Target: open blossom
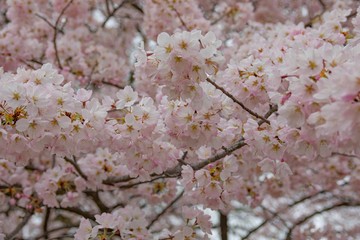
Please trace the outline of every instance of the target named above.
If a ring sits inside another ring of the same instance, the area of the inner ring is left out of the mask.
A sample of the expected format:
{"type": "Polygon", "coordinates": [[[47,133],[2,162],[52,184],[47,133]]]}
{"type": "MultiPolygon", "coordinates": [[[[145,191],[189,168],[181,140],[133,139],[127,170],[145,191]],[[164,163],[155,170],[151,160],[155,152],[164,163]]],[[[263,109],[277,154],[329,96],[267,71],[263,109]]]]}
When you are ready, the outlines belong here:
{"type": "Polygon", "coordinates": [[[82,111],[82,114],[86,120],[90,121],[91,120],[100,121],[102,120],[106,117],[107,113],[107,112],[102,106],[97,99],[93,99],[86,104],[86,108],[82,111]]]}
{"type": "Polygon", "coordinates": [[[258,164],[263,172],[267,172],[274,173],[276,169],[276,162],[274,160],[266,158],[267,159],[265,159],[258,163],[258,164]]]}
{"type": "Polygon", "coordinates": [[[95,218],[97,223],[100,224],[99,227],[104,228],[114,229],[116,225],[117,225],[115,216],[111,214],[107,213],[104,213],[100,215],[96,215],[95,218]]]}
{"type": "Polygon", "coordinates": [[[201,147],[197,150],[197,154],[200,160],[201,159],[205,159],[210,157],[211,155],[211,147],[201,146],[203,147],[201,147]]]}
{"type": "Polygon", "coordinates": [[[97,234],[97,228],[93,228],[89,220],[87,219],[82,218],[80,224],[80,225],[75,235],[74,236],[76,240],[87,240],[96,236],[97,234]]]}
{"type": "Polygon", "coordinates": [[[277,175],[281,178],[286,178],[290,175],[293,174],[290,168],[287,163],[283,161],[279,161],[278,163],[277,161],[276,168],[276,175],[277,175]]]}
{"type": "Polygon", "coordinates": [[[88,91],[84,89],[79,89],[76,93],[76,94],[75,98],[82,102],[85,102],[89,100],[92,94],[92,91],[88,91]]]}
{"type": "Polygon", "coordinates": [[[128,86],[123,89],[125,90],[120,90],[117,94],[118,101],[116,103],[116,108],[118,109],[122,109],[125,107],[129,107],[133,105],[137,100],[138,99],[138,95],[136,91],[135,93],[132,88],[128,86]]]}

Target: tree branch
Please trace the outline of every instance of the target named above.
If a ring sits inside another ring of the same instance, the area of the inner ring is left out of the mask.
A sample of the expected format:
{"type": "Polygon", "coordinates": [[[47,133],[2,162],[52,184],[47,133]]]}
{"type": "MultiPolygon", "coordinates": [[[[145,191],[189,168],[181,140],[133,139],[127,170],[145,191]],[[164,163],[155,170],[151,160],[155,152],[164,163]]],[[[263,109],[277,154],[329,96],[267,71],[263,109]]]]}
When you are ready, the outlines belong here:
{"type": "Polygon", "coordinates": [[[124,87],[116,84],[114,83],[103,81],[100,83],[107,85],[118,88],[119,89],[124,89],[124,87]]]}
{"type": "Polygon", "coordinates": [[[45,215],[43,221],[43,230],[44,238],[47,239],[48,239],[48,224],[50,216],[51,210],[50,208],[46,207],[45,211],[45,215]]]}
{"type": "Polygon", "coordinates": [[[95,218],[92,213],[91,215],[89,212],[86,212],[78,208],[70,207],[66,208],[59,208],[59,210],[67,211],[84,217],[85,218],[95,221],[95,218]]]}
{"type": "MultiPolygon", "coordinates": [[[[298,200],[287,206],[287,208],[276,213],[273,213],[273,216],[264,220],[263,222],[256,227],[252,229],[243,237],[242,236],[242,240],[244,240],[248,239],[251,235],[257,231],[269,222],[276,218],[277,217],[283,212],[307,200],[324,193],[327,192],[325,189],[314,194],[306,196],[298,200]]],[[[287,227],[284,220],[282,218],[282,222],[283,221],[285,226],[287,227]]]]}
{"type": "Polygon", "coordinates": [[[244,138],[242,138],[234,144],[228,148],[222,148],[225,149],[221,152],[197,164],[191,165],[194,170],[198,170],[201,169],[206,166],[221,159],[226,156],[229,155],[236,150],[239,149],[244,146],[247,145],[244,138]]]}
{"type": "Polygon", "coordinates": [[[183,190],[177,197],[173,199],[173,201],[168,204],[161,212],[157,215],[156,216],[148,225],[146,228],[149,229],[160,217],[166,213],[166,211],[170,208],[183,196],[184,192],[183,190]]]}
{"type": "Polygon", "coordinates": [[[360,205],[360,203],[355,202],[357,203],[342,202],[323,209],[319,211],[314,212],[311,214],[305,217],[299,221],[294,224],[288,231],[285,239],[287,240],[291,240],[292,239],[291,237],[293,230],[295,230],[296,227],[301,225],[315,216],[334,209],[342,207],[359,207],[360,205]]]}
{"type": "Polygon", "coordinates": [[[53,42],[55,53],[56,58],[58,65],[58,67],[62,70],[63,68],[61,63],[57,46],[57,42],[58,26],[60,22],[61,18],[65,12],[69,7],[72,4],[73,0],[70,0],[62,10],[56,21],[53,30],[54,28],[53,42]]]}
{"type": "Polygon", "coordinates": [[[227,215],[223,214],[220,210],[219,212],[220,216],[220,228],[221,236],[221,240],[228,240],[228,224],[227,219],[228,221],[227,215]]]}
{"type": "Polygon", "coordinates": [[[116,12],[128,2],[128,0],[125,0],[121,3],[110,12],[104,21],[101,26],[103,28],[105,28],[106,24],[110,19],[110,18],[114,16],[116,12]]]}
{"type": "Polygon", "coordinates": [[[187,31],[190,31],[189,27],[187,25],[182,18],[180,14],[176,9],[175,7],[172,7],[172,9],[176,14],[182,25],[187,31]]]}
{"type": "Polygon", "coordinates": [[[80,176],[85,180],[89,179],[87,177],[82,171],[79,166],[76,162],[75,160],[76,159],[72,160],[65,156],[64,159],[64,160],[72,165],[80,176]]]}
{"type": "Polygon", "coordinates": [[[16,226],[16,228],[5,237],[5,240],[12,240],[23,228],[28,222],[30,219],[32,215],[32,213],[26,213],[26,214],[23,220],[20,224],[16,226]]]}
{"type": "Polygon", "coordinates": [[[218,89],[224,94],[231,99],[236,103],[242,108],[250,114],[255,117],[262,120],[267,123],[270,124],[269,120],[268,120],[265,118],[254,112],[250,109],[246,107],[243,103],[238,100],[232,95],[222,87],[217,84],[213,81],[208,78],[206,80],[216,88],[218,89]]]}
{"type": "Polygon", "coordinates": [[[324,2],[322,1],[324,0],[318,0],[318,1],[322,8],[322,11],[318,14],[316,15],[312,18],[311,18],[309,22],[304,25],[306,27],[312,27],[312,26],[315,22],[318,19],[324,14],[326,10],[326,6],[324,2]]]}
{"type": "MultiPolygon", "coordinates": [[[[221,159],[226,156],[246,145],[245,139],[241,137],[240,139],[228,148],[223,147],[223,151],[197,164],[190,165],[195,171],[200,169],[216,161],[221,159]]],[[[157,174],[152,174],[151,177],[176,177],[180,176],[181,172],[181,165],[183,165],[187,152],[185,152],[182,159],[178,160],[179,164],[173,168],[170,169],[159,175],[157,174]]],[[[125,176],[117,178],[110,178],[103,181],[104,184],[108,185],[112,185],[123,182],[127,182],[136,178],[128,176],[125,176]]],[[[265,120],[273,114],[277,109],[277,105],[270,107],[269,111],[263,117],[265,120]]],[[[259,126],[265,122],[264,120],[260,120],[258,123],[259,126]]],[[[136,185],[142,184],[139,181],[136,185]]],[[[144,182],[149,182],[148,180],[144,182]]]]}
{"type": "Polygon", "coordinates": [[[109,208],[102,202],[99,196],[99,192],[89,191],[84,192],[91,197],[98,207],[101,212],[101,213],[108,212],[109,212],[109,208]]]}
{"type": "Polygon", "coordinates": [[[78,227],[78,223],[77,225],[63,226],[48,230],[47,232],[34,238],[34,240],[46,239],[50,239],[47,236],[52,233],[55,232],[67,229],[72,228],[78,227]]]}
{"type": "Polygon", "coordinates": [[[150,183],[155,181],[159,179],[170,178],[166,176],[158,176],[150,180],[137,182],[128,184],[127,185],[123,185],[119,186],[119,189],[128,189],[133,187],[136,186],[147,183],[150,183]]]}
{"type": "Polygon", "coordinates": [[[36,16],[44,21],[55,31],[57,30],[58,31],[63,34],[64,34],[64,31],[61,29],[55,27],[55,25],[54,25],[45,17],[37,13],[34,15],[36,16]]]}

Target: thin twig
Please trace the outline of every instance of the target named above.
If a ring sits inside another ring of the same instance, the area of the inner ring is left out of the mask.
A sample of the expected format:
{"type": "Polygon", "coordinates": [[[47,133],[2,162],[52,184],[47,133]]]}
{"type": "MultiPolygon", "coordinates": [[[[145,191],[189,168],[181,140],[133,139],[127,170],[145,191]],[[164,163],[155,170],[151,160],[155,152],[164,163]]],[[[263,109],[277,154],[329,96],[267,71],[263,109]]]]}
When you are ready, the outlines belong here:
{"type": "Polygon", "coordinates": [[[13,231],[6,235],[5,240],[12,240],[23,228],[28,222],[30,219],[32,215],[32,213],[26,213],[25,217],[24,217],[22,222],[18,225],[16,227],[13,231]]]}
{"type": "Polygon", "coordinates": [[[293,231],[297,226],[301,225],[315,216],[331,210],[342,207],[356,207],[360,206],[360,203],[355,203],[343,202],[325,208],[319,211],[316,211],[300,220],[301,221],[296,222],[288,231],[285,239],[287,240],[291,240],[292,239],[291,236],[293,231]]]}
{"type": "Polygon", "coordinates": [[[88,212],[86,212],[78,208],[70,207],[66,208],[59,208],[59,210],[61,210],[73,213],[88,219],[95,221],[95,219],[94,215],[88,212]]]}
{"type": "Polygon", "coordinates": [[[109,208],[104,204],[100,198],[99,193],[100,192],[88,191],[86,192],[85,193],[90,196],[98,207],[102,214],[104,212],[109,212],[109,208]]]}
{"type": "Polygon", "coordinates": [[[298,204],[303,202],[309,199],[313,198],[317,196],[328,192],[330,190],[321,190],[314,194],[306,196],[300,199],[295,201],[292,203],[288,205],[288,209],[293,207],[294,206],[298,205],[298,204]]]}
{"type": "Polygon", "coordinates": [[[110,19],[110,18],[114,16],[116,12],[128,2],[128,0],[125,0],[112,10],[110,14],[108,14],[108,15],[104,21],[101,26],[103,28],[105,28],[106,24],[110,19]]]}
{"type": "Polygon", "coordinates": [[[100,83],[107,85],[118,88],[119,89],[124,89],[124,87],[116,84],[114,83],[103,81],[100,83]]]}
{"type": "Polygon", "coordinates": [[[63,34],[64,34],[64,31],[61,29],[55,27],[55,25],[54,25],[45,17],[37,13],[34,15],[41,19],[45,21],[53,30],[56,30],[63,34]]]}
{"type": "Polygon", "coordinates": [[[92,75],[94,74],[95,70],[98,65],[98,62],[95,62],[97,63],[93,65],[95,66],[92,66],[90,74],[88,77],[89,79],[87,85],[86,84],[85,89],[87,89],[91,86],[92,80],[92,75]]]}
{"type": "MultiPolygon", "coordinates": [[[[201,169],[206,166],[221,159],[226,156],[246,145],[245,140],[242,136],[240,139],[228,148],[222,147],[223,151],[197,164],[190,165],[194,171],[201,169]]],[[[161,174],[150,174],[151,177],[179,177],[181,174],[181,166],[183,165],[185,157],[187,156],[187,152],[185,152],[181,159],[178,159],[179,164],[172,168],[167,170],[161,174]]],[[[131,177],[128,175],[123,177],[115,178],[110,178],[103,181],[104,184],[109,185],[113,185],[117,183],[126,182],[138,178],[136,177],[131,177]]],[[[267,113],[262,117],[266,120],[269,117],[277,110],[277,105],[271,107],[267,113]]],[[[260,120],[258,123],[259,126],[266,121],[260,120]]],[[[139,182],[134,185],[138,185],[142,183],[139,182]]],[[[143,182],[146,183],[152,181],[152,180],[143,182]]]]}
{"type": "Polygon", "coordinates": [[[184,192],[183,190],[175,199],[174,198],[172,202],[171,202],[157,215],[156,216],[148,225],[146,228],[149,229],[161,216],[165,214],[168,209],[170,208],[183,196],[184,192]]]}
{"type": "Polygon", "coordinates": [[[109,16],[111,13],[110,9],[109,0],[105,0],[106,6],[106,11],[109,16]]]}
{"type": "MultiPolygon", "coordinates": [[[[306,196],[298,200],[293,202],[293,203],[288,205],[287,208],[276,213],[274,213],[272,217],[266,219],[260,224],[254,228],[252,229],[243,237],[241,238],[244,240],[248,239],[251,235],[257,231],[269,222],[277,217],[281,218],[279,216],[282,212],[287,211],[293,207],[309,199],[314,198],[314,197],[327,192],[325,189],[314,194],[306,196]]],[[[287,226],[286,224],[283,225],[287,226]]]]}
{"type": "Polygon", "coordinates": [[[199,170],[206,166],[223,158],[226,156],[230,155],[233,152],[241,148],[246,145],[245,140],[243,137],[231,146],[227,148],[225,148],[225,150],[197,164],[191,166],[195,170],[199,170]]]}
{"type": "Polygon", "coordinates": [[[185,151],[181,159],[178,159],[178,162],[183,165],[188,165],[185,161],[186,156],[187,158],[188,151],[185,151]]]}
{"type": "Polygon", "coordinates": [[[33,239],[35,240],[46,239],[46,240],[50,239],[47,236],[52,233],[55,232],[67,229],[72,228],[78,227],[78,223],[77,225],[65,226],[58,227],[53,229],[48,230],[46,233],[36,237],[36,238],[33,239]]]}
{"type": "MultiPolygon", "coordinates": [[[[272,105],[274,106],[271,106],[269,110],[264,116],[265,119],[267,119],[274,113],[278,110],[278,106],[276,105],[272,105]]],[[[259,127],[260,126],[264,123],[265,123],[265,121],[261,119],[258,123],[259,127]]]]}
{"type": "Polygon", "coordinates": [[[48,226],[51,210],[49,207],[46,207],[45,212],[45,214],[43,222],[43,230],[44,238],[47,239],[48,239],[48,226]]]}
{"type": "Polygon", "coordinates": [[[360,157],[355,155],[343,153],[335,152],[333,152],[332,155],[336,155],[341,156],[353,158],[360,158],[360,157]]]}
{"type": "Polygon", "coordinates": [[[87,180],[88,179],[86,175],[84,174],[79,166],[76,162],[75,160],[76,159],[72,160],[65,156],[64,159],[64,160],[72,165],[81,177],[85,180],[87,180]]]}
{"type": "Polygon", "coordinates": [[[271,214],[272,214],[272,219],[277,218],[282,222],[285,227],[288,227],[288,225],[286,221],[281,217],[279,216],[280,212],[274,212],[262,205],[260,205],[261,209],[262,207],[263,209],[271,214]]]}
{"type": "Polygon", "coordinates": [[[131,7],[132,6],[138,11],[142,14],[144,14],[144,12],[142,8],[138,5],[134,3],[131,3],[131,7]]]}
{"type": "Polygon", "coordinates": [[[19,61],[23,63],[31,69],[33,70],[37,69],[35,67],[28,63],[24,60],[20,59],[19,61]]]}
{"type": "Polygon", "coordinates": [[[56,21],[53,30],[54,28],[53,42],[55,53],[56,58],[58,65],[60,69],[63,69],[60,59],[58,50],[57,46],[57,42],[58,26],[62,17],[65,12],[69,7],[72,4],[73,0],[70,0],[62,10],[56,21]]]}
{"type": "Polygon", "coordinates": [[[318,0],[318,1],[322,8],[322,11],[318,14],[312,18],[311,18],[309,22],[304,25],[306,27],[312,27],[312,26],[318,18],[319,19],[326,11],[326,6],[324,2],[322,1],[324,0],[318,0]]]}
{"type": "Polygon", "coordinates": [[[103,184],[108,185],[113,185],[117,183],[127,182],[131,180],[138,178],[136,177],[132,177],[128,175],[125,176],[113,178],[110,178],[103,181],[103,184]]]}
{"type": "Polygon", "coordinates": [[[150,183],[160,179],[168,178],[170,177],[164,176],[158,176],[150,180],[142,181],[138,182],[125,185],[120,186],[117,188],[122,189],[128,189],[133,187],[136,186],[147,183],[150,183]]]}
{"type": "Polygon", "coordinates": [[[238,100],[232,95],[222,87],[217,84],[213,81],[208,78],[206,80],[216,88],[218,89],[224,94],[231,99],[236,103],[242,108],[250,114],[255,117],[262,120],[267,123],[270,124],[269,120],[268,120],[265,118],[254,112],[250,109],[246,107],[243,103],[238,100]]]}
{"type": "Polygon", "coordinates": [[[180,21],[183,27],[188,31],[190,31],[190,29],[187,25],[182,18],[180,14],[176,9],[174,6],[172,9],[176,14],[180,21]]]}

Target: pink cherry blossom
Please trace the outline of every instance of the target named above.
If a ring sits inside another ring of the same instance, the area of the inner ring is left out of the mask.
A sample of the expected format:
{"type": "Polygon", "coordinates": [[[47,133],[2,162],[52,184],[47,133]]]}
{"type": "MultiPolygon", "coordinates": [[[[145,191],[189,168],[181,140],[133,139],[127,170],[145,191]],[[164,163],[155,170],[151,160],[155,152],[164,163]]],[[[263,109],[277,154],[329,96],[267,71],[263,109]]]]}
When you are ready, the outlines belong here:
{"type": "Polygon", "coordinates": [[[162,239],[358,239],[360,233],[358,211],[360,204],[360,147],[360,69],[357,64],[360,57],[360,29],[359,0],[271,0],[265,1],[237,0],[132,0],[79,1],[9,0],[0,2],[0,239],[62,239],[72,237],[76,239],[162,239]]]}

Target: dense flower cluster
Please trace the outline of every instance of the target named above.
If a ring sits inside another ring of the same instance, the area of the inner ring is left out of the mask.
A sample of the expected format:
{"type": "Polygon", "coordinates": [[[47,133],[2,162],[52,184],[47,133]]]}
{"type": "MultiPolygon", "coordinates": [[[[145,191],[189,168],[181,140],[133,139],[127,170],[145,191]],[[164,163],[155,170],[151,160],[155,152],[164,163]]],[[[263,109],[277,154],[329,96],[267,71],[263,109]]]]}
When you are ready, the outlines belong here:
{"type": "MultiPolygon", "coordinates": [[[[324,229],[307,220],[336,208],[360,206],[360,133],[360,71],[356,64],[360,54],[360,10],[354,1],[296,1],[274,0],[268,1],[136,0],[46,1],[42,0],[14,1],[0,1],[0,239],[12,239],[18,236],[28,239],[41,239],[73,237],[78,240],[99,239],[209,239],[217,236],[212,228],[228,229],[223,219],[240,208],[242,213],[254,211],[264,222],[253,228],[240,227],[239,235],[247,239],[256,234],[271,238],[301,239],[340,236],[333,232],[331,226],[342,227],[344,238],[359,237],[358,219],[351,226],[324,219],[324,229]],[[215,225],[208,213],[209,209],[219,212],[222,220],[215,225]]],[[[350,212],[340,211],[348,216],[353,217],[350,212]]]]}

